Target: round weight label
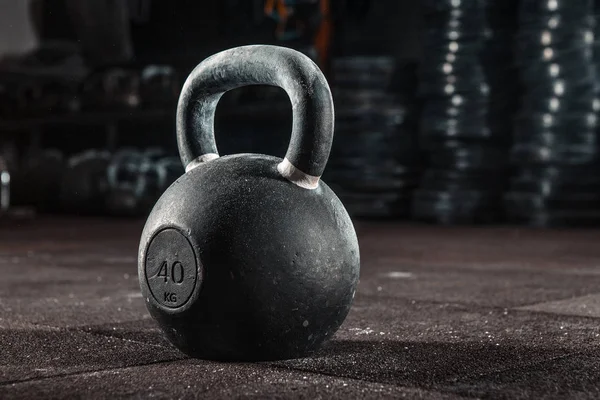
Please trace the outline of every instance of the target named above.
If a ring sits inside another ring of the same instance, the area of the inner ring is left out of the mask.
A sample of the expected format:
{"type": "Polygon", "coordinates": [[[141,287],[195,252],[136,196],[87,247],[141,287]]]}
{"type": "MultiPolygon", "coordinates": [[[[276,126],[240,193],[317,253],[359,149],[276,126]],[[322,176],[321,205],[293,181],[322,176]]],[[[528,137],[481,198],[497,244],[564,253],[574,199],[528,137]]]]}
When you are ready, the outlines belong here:
{"type": "Polygon", "coordinates": [[[183,306],[191,297],[198,280],[196,258],[192,247],[187,238],[175,229],[167,228],[157,233],[152,239],[146,253],[145,268],[146,280],[150,291],[156,301],[164,307],[175,308],[183,306]]]}

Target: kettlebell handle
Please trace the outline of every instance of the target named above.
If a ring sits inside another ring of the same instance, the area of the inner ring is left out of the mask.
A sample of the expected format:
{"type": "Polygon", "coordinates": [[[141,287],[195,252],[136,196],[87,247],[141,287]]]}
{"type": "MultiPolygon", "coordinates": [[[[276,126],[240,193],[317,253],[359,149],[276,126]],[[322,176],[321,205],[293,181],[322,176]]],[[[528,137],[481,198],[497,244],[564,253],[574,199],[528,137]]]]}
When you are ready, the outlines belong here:
{"type": "Polygon", "coordinates": [[[220,52],[204,60],[191,73],[185,82],[178,103],[176,123],[177,127],[177,139],[181,159],[187,172],[202,163],[219,157],[214,134],[214,117],[218,101],[225,92],[239,87],[251,85],[270,85],[282,88],[290,98],[293,114],[293,124],[291,138],[284,160],[276,167],[281,175],[299,186],[307,188],[316,188],[326,165],[332,145],[334,126],[334,111],[332,95],[328,84],[322,72],[312,60],[300,52],[287,48],[268,45],[248,45],[234,48],[220,52]]]}

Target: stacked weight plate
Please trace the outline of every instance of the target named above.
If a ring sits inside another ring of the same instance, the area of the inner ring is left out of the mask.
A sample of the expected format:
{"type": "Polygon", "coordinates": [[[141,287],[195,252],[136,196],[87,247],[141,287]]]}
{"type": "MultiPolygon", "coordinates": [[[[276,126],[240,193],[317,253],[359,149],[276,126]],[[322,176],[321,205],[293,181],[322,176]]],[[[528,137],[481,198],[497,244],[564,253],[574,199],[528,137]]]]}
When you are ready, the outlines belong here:
{"type": "Polygon", "coordinates": [[[122,148],[113,153],[91,149],[72,156],[63,172],[62,181],[59,188],[62,211],[66,213],[136,217],[147,215],[162,193],[178,178],[185,172],[179,158],[169,156],[159,148],[150,148],[143,150],[132,148],[122,148]]]}
{"type": "MultiPolygon", "coordinates": [[[[492,131],[492,135],[499,138],[498,143],[506,146],[511,142],[514,128],[513,120],[520,107],[520,96],[522,89],[519,73],[515,60],[515,48],[518,30],[519,0],[483,0],[487,24],[487,28],[481,58],[489,90],[490,99],[488,125],[492,131]]],[[[505,154],[509,155],[509,147],[504,147],[505,154]]]]}
{"type": "Polygon", "coordinates": [[[415,81],[415,65],[410,63],[400,64],[388,57],[347,57],[334,60],[332,69],[333,79],[333,94],[336,105],[335,137],[329,163],[323,178],[336,192],[352,216],[366,218],[405,217],[409,214],[411,192],[419,180],[419,162],[415,92],[409,83],[415,81]]]}
{"type": "Polygon", "coordinates": [[[557,0],[522,0],[520,7],[520,24],[517,47],[517,61],[524,88],[521,110],[515,121],[515,140],[511,155],[511,159],[516,171],[505,199],[507,211],[512,220],[535,225],[557,225],[598,223],[600,208],[600,180],[598,176],[600,161],[598,156],[597,115],[598,110],[597,83],[593,56],[594,34],[593,1],[587,0],[575,1],[557,0]]]}
{"type": "Polygon", "coordinates": [[[107,214],[115,216],[145,216],[152,208],[157,200],[170,185],[185,172],[180,160],[175,157],[167,156],[161,148],[149,148],[142,151],[124,147],[114,154],[107,168],[107,177],[109,189],[105,202],[107,214]]]}
{"type": "MultiPolygon", "coordinates": [[[[504,178],[507,174],[509,131],[505,120],[500,116],[494,114],[510,101],[509,95],[493,98],[484,62],[491,57],[483,51],[487,47],[488,29],[486,14],[486,4],[480,0],[465,1],[449,0],[424,2],[425,13],[424,52],[419,79],[419,94],[424,103],[420,127],[421,144],[427,153],[428,167],[414,196],[412,207],[414,218],[421,220],[442,223],[472,223],[496,220],[501,213],[504,178]]],[[[497,74],[506,73],[499,64],[497,74]]]]}

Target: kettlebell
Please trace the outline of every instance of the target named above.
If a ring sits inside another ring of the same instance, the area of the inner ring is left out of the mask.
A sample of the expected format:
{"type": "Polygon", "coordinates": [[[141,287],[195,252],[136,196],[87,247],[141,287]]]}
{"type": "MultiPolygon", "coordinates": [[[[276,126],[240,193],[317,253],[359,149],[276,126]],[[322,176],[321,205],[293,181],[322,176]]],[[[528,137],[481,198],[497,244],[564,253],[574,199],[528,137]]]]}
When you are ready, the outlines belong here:
{"type": "Polygon", "coordinates": [[[162,194],[149,215],[142,233],[138,256],[138,271],[141,290],[150,314],[175,346],[191,357],[227,361],[263,361],[304,357],[317,351],[339,328],[349,312],[359,277],[360,261],[358,240],[350,217],[338,197],[321,179],[332,145],[334,125],[333,99],[326,79],[315,63],[302,53],[286,48],[267,45],[249,45],[222,51],[204,60],[189,74],[179,98],[176,119],[177,140],[181,160],[187,171],[162,194]],[[293,113],[292,133],[285,159],[259,154],[237,154],[220,156],[215,143],[214,119],[217,103],[225,92],[245,85],[272,85],[284,89],[291,101],[293,113]]]}

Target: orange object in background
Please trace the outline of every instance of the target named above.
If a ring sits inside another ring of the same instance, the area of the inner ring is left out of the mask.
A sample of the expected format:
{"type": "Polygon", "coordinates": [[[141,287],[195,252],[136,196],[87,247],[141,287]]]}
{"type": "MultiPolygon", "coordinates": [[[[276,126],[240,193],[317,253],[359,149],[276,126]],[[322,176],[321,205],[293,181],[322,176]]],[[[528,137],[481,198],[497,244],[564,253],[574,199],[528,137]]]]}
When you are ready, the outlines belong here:
{"type": "Polygon", "coordinates": [[[332,21],[331,21],[329,0],[321,0],[320,2],[322,18],[315,40],[314,45],[317,52],[320,66],[327,65],[328,61],[329,49],[331,41],[332,21]]]}
{"type": "Polygon", "coordinates": [[[276,30],[276,36],[281,37],[284,33],[289,15],[288,9],[285,3],[285,0],[266,0],[265,5],[265,14],[271,16],[277,15],[278,24],[276,30]]]}
{"type": "MultiPolygon", "coordinates": [[[[307,21],[295,18],[290,18],[295,14],[294,5],[285,0],[265,0],[264,13],[276,20],[277,24],[275,35],[278,40],[287,41],[306,35],[306,31],[307,21]],[[293,33],[285,32],[290,29],[290,20],[294,20],[295,28],[292,28],[293,33]]],[[[316,53],[316,62],[321,66],[327,65],[328,55],[331,40],[332,24],[330,16],[330,0],[319,0],[318,4],[320,17],[318,25],[314,31],[310,31],[313,37],[307,37],[307,42],[311,43],[316,53]]]]}

